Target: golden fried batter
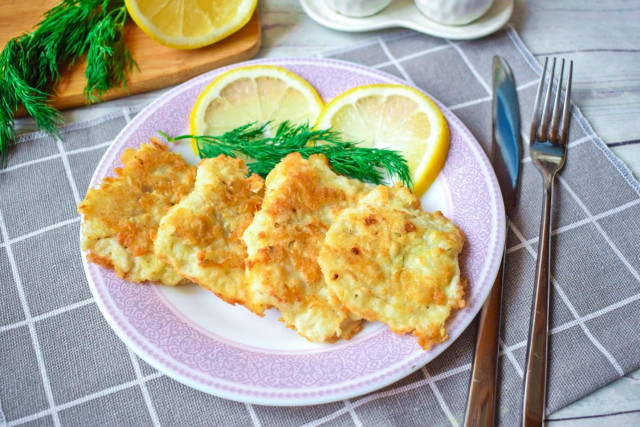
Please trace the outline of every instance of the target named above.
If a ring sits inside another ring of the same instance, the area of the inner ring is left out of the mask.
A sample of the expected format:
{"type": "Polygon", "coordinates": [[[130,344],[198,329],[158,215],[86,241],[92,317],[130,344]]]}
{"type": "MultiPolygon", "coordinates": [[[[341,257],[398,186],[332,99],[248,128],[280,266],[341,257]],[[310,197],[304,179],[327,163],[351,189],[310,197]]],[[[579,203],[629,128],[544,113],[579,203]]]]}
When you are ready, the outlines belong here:
{"type": "Polygon", "coordinates": [[[195,167],[188,165],[179,154],[172,153],[162,144],[152,138],[150,144],[143,144],[138,150],[126,149],[120,157],[124,167],[115,169],[115,176],[106,177],[99,187],[90,189],[85,198],[78,206],[78,212],[84,216],[82,227],[82,248],[89,251],[87,257],[89,261],[114,270],[119,277],[135,282],[158,281],[168,285],[175,285],[188,281],[175,273],[173,268],[155,256],[153,247],[159,221],[166,213],[170,207],[176,204],[193,189],[195,177],[195,167]]]}
{"type": "Polygon", "coordinates": [[[400,334],[413,332],[421,346],[426,349],[446,339],[445,322],[454,309],[464,307],[464,281],[460,279],[458,256],[464,244],[464,235],[456,226],[439,212],[429,213],[421,211],[419,200],[405,188],[398,185],[393,188],[379,186],[360,200],[356,207],[344,209],[328,231],[319,256],[319,263],[330,291],[353,312],[370,321],[380,321],[389,325],[391,330],[400,334]]]}
{"type": "Polygon", "coordinates": [[[241,237],[262,203],[264,179],[254,174],[247,178],[248,169],[243,160],[222,156],[215,158],[202,160],[198,167],[194,190],[178,204],[171,208],[165,217],[161,220],[155,244],[156,255],[173,266],[177,273],[199,284],[231,304],[239,303],[246,306],[245,279],[245,269],[246,247],[241,237]]]}
{"type": "Polygon", "coordinates": [[[311,341],[332,342],[340,338],[350,338],[362,328],[362,321],[347,310],[337,301],[330,296],[317,261],[317,256],[326,232],[342,209],[355,204],[361,195],[373,188],[359,181],[336,175],[329,167],[326,157],[319,155],[311,156],[307,161],[297,153],[292,153],[282,160],[267,177],[265,195],[262,208],[255,216],[253,223],[246,230],[243,238],[247,245],[248,252],[247,269],[249,298],[258,314],[268,308],[275,307],[281,311],[283,322],[311,341]]]}

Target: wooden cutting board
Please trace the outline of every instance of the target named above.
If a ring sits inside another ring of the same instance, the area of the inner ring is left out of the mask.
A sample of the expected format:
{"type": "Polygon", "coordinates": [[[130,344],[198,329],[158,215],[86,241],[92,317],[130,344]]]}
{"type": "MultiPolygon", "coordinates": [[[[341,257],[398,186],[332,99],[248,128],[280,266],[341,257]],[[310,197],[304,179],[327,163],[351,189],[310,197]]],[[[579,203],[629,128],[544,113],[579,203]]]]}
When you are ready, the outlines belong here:
{"type": "MultiPolygon", "coordinates": [[[[192,50],[181,50],[164,47],[150,38],[130,20],[125,27],[125,39],[139,68],[134,70],[128,78],[126,91],[121,88],[111,90],[105,94],[103,100],[113,99],[132,94],[145,92],[177,84],[215,68],[249,59],[255,55],[260,47],[261,37],[257,11],[245,27],[223,40],[210,46],[192,50]]],[[[32,31],[35,25],[41,21],[43,13],[57,4],[58,0],[3,0],[0,11],[0,46],[4,47],[10,39],[23,33],[32,31]]],[[[61,78],[55,89],[56,93],[52,100],[51,104],[58,109],[64,109],[81,106],[86,103],[83,93],[86,63],[83,59],[70,69],[61,72],[61,78]]]]}

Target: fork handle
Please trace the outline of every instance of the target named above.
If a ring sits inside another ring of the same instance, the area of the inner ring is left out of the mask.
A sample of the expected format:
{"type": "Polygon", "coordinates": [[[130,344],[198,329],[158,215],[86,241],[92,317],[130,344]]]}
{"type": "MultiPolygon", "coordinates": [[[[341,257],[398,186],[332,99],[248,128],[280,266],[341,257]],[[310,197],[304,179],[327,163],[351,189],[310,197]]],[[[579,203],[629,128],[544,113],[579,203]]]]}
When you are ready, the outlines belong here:
{"type": "Polygon", "coordinates": [[[552,189],[554,177],[553,176],[545,180],[543,211],[538,249],[534,295],[527,352],[526,373],[524,387],[524,396],[522,425],[526,427],[541,426],[545,417],[547,370],[548,328],[549,320],[548,313],[549,309],[550,281],[550,246],[551,224],[551,203],[552,189]]]}

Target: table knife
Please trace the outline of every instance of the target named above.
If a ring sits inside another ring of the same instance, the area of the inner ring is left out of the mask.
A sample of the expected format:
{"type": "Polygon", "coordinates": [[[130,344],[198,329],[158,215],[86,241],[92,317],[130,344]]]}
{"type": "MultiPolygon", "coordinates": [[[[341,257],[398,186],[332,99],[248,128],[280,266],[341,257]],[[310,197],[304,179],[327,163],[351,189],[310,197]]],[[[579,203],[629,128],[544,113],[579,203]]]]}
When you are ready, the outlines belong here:
{"type": "MultiPolygon", "coordinates": [[[[493,60],[492,142],[491,162],[498,180],[504,201],[506,224],[516,205],[519,181],[521,147],[519,113],[516,88],[510,68],[504,59],[496,56],[493,60]]],[[[490,293],[480,312],[477,336],[464,426],[491,426],[495,425],[496,401],[496,389],[503,278],[506,251],[503,249],[503,260],[490,293]]]]}

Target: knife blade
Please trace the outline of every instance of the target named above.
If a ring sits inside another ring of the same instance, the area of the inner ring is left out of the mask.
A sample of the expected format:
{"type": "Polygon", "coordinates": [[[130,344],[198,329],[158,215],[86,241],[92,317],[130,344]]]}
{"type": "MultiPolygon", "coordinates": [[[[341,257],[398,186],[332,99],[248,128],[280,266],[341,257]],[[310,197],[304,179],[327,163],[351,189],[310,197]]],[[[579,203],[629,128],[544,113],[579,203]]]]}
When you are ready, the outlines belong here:
{"type": "MultiPolygon", "coordinates": [[[[503,58],[495,56],[493,60],[492,142],[491,162],[498,180],[504,203],[507,222],[516,205],[519,183],[521,146],[519,112],[515,82],[509,66],[503,58]]],[[[503,247],[503,260],[491,291],[480,313],[464,426],[495,426],[497,372],[503,277],[506,252],[503,247]]]]}

